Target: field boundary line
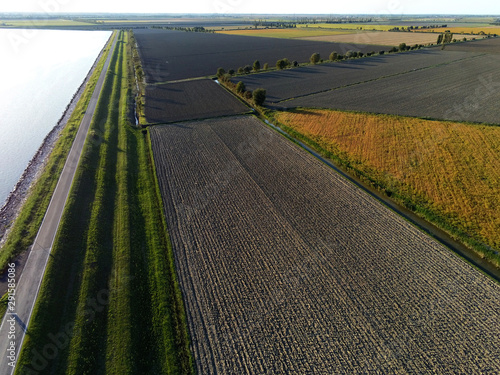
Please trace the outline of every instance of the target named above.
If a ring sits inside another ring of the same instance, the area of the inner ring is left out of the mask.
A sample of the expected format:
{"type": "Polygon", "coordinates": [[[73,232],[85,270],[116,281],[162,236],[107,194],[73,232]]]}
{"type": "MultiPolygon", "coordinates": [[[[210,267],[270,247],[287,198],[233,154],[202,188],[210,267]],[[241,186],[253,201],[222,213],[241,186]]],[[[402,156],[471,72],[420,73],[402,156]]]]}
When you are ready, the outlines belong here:
{"type": "Polygon", "coordinates": [[[297,145],[342,176],[349,182],[367,193],[392,211],[400,216],[419,230],[437,241],[470,265],[500,284],[500,270],[496,268],[491,264],[485,261],[466,247],[465,245],[455,240],[443,230],[397,203],[386,197],[370,186],[365,184],[359,179],[345,171],[340,167],[336,165],[334,161],[322,156],[320,153],[288,133],[287,131],[276,125],[264,117],[261,118],[265,124],[289,140],[297,145]]]}
{"type": "Polygon", "coordinates": [[[333,88],[318,91],[311,93],[301,95],[272,102],[270,103],[274,104],[278,104],[283,103],[297,99],[334,91],[340,89],[367,83],[384,79],[394,77],[411,73],[439,67],[459,62],[466,60],[477,58],[488,54],[482,53],[477,55],[465,57],[455,60],[447,62],[437,64],[421,68],[418,68],[403,72],[382,76],[375,78],[363,81],[353,83],[333,88]]]}

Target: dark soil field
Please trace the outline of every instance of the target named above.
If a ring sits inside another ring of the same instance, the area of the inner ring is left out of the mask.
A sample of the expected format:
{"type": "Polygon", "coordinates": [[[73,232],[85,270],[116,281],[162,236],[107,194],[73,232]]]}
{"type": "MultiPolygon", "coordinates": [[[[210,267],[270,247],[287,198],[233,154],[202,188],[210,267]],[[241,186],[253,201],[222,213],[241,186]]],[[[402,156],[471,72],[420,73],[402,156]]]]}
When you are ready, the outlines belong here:
{"type": "Polygon", "coordinates": [[[146,29],[134,31],[148,83],[162,82],[215,75],[217,68],[222,67],[227,70],[252,65],[255,60],[259,60],[262,66],[267,62],[271,66],[275,66],[277,60],[287,57],[290,61],[308,62],[311,55],[317,51],[326,60],[332,51],[344,54],[349,50],[354,50],[364,52],[386,50],[387,46],[360,45],[305,41],[285,39],[265,38],[218,34],[146,29]]]}
{"type": "Polygon", "coordinates": [[[250,111],[250,108],[245,105],[212,80],[204,79],[157,85],[148,85],[146,92],[146,99],[145,112],[148,123],[162,123],[220,116],[240,114],[250,111]]]}
{"type": "Polygon", "coordinates": [[[500,124],[500,113],[498,105],[500,98],[500,56],[496,54],[485,54],[485,55],[445,65],[408,73],[299,98],[281,103],[287,107],[309,107],[339,109],[420,117],[427,118],[500,124]]]}
{"type": "Polygon", "coordinates": [[[500,291],[498,285],[306,152],[250,115],[150,127],[154,157],[181,287],[186,304],[192,347],[198,373],[245,374],[307,373],[324,374],[347,373],[494,373],[500,371],[500,291]]]}
{"type": "Polygon", "coordinates": [[[427,68],[468,58],[476,55],[463,52],[447,52],[434,49],[425,49],[410,52],[371,57],[317,65],[311,65],[297,68],[250,75],[233,78],[234,82],[242,81],[249,90],[261,87],[267,89],[267,103],[275,103],[288,99],[367,81],[427,68]]]}
{"type": "Polygon", "coordinates": [[[495,38],[489,38],[478,41],[474,41],[448,45],[445,47],[445,51],[461,51],[465,52],[486,53],[496,53],[496,54],[500,53],[500,37],[495,38]]]}

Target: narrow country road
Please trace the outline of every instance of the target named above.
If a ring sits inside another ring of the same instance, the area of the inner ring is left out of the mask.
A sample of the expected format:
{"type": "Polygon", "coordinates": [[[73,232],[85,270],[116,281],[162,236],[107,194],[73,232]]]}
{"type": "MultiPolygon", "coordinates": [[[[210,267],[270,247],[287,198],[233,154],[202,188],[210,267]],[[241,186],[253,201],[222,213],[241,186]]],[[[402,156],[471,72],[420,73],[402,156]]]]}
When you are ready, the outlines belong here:
{"type": "Polygon", "coordinates": [[[115,35],[111,49],[89,103],[87,110],[81,123],[50,203],[36,238],[22,274],[15,289],[15,307],[14,311],[7,310],[0,329],[0,375],[13,373],[20,353],[26,331],[28,329],[31,316],[52,247],[80,158],[85,141],[110,62],[117,40],[115,35]]]}

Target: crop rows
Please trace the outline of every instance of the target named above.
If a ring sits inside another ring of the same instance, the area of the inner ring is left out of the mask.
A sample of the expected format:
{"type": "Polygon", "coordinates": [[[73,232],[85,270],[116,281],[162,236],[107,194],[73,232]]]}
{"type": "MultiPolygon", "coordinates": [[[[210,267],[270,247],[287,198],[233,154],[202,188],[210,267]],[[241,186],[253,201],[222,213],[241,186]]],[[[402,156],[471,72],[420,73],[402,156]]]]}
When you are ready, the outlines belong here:
{"type": "Polygon", "coordinates": [[[149,123],[162,123],[202,118],[214,117],[239,114],[249,111],[249,108],[235,98],[225,90],[211,80],[194,80],[175,83],[171,83],[160,85],[149,85],[146,90],[146,101],[145,110],[146,118],[149,123]]]}
{"type": "MultiPolygon", "coordinates": [[[[234,81],[242,81],[250,90],[260,87],[267,89],[267,101],[273,103],[310,94],[389,76],[426,68],[441,64],[447,64],[451,62],[473,57],[477,55],[460,52],[450,52],[433,49],[424,49],[400,54],[376,56],[364,59],[349,60],[341,62],[301,67],[295,69],[256,74],[235,78],[234,81]]],[[[413,81],[407,83],[413,85],[413,81]]]]}
{"type": "Polygon", "coordinates": [[[385,47],[319,42],[284,39],[277,39],[218,34],[144,29],[134,31],[148,83],[162,82],[214,75],[219,67],[236,70],[246,65],[251,65],[255,60],[259,60],[262,66],[266,62],[273,67],[278,59],[287,58],[291,61],[308,62],[311,55],[317,51],[325,59],[334,50],[344,54],[349,50],[358,50],[365,53],[374,50],[386,49],[385,47]]]}
{"type": "Polygon", "coordinates": [[[495,124],[500,123],[500,115],[498,111],[498,103],[500,99],[500,72],[498,68],[500,61],[500,55],[494,54],[485,55],[429,69],[409,73],[326,92],[299,98],[282,103],[288,107],[306,107],[327,108],[430,118],[459,121],[481,122],[495,124]]]}
{"type": "Polygon", "coordinates": [[[375,372],[386,373],[475,373],[500,371],[499,286],[305,152],[252,117],[239,116],[151,128],[153,152],[182,291],[185,299],[192,346],[198,373],[315,373],[319,374],[375,372]]]}
{"type": "Polygon", "coordinates": [[[447,45],[446,47],[446,51],[459,51],[481,53],[500,53],[500,38],[489,38],[483,40],[464,43],[447,45]]]}

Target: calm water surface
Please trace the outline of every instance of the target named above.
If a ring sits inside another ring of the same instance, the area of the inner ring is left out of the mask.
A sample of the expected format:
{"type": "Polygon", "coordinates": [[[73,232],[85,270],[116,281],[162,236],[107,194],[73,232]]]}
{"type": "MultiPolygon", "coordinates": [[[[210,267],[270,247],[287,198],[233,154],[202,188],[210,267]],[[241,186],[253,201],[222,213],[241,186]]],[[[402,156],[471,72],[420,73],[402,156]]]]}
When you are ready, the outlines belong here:
{"type": "Polygon", "coordinates": [[[44,138],[57,123],[71,99],[86,76],[96,58],[110,36],[112,32],[93,31],[13,30],[0,30],[0,73],[2,77],[0,88],[0,207],[19,179],[27,165],[40,146],[44,138]]]}

